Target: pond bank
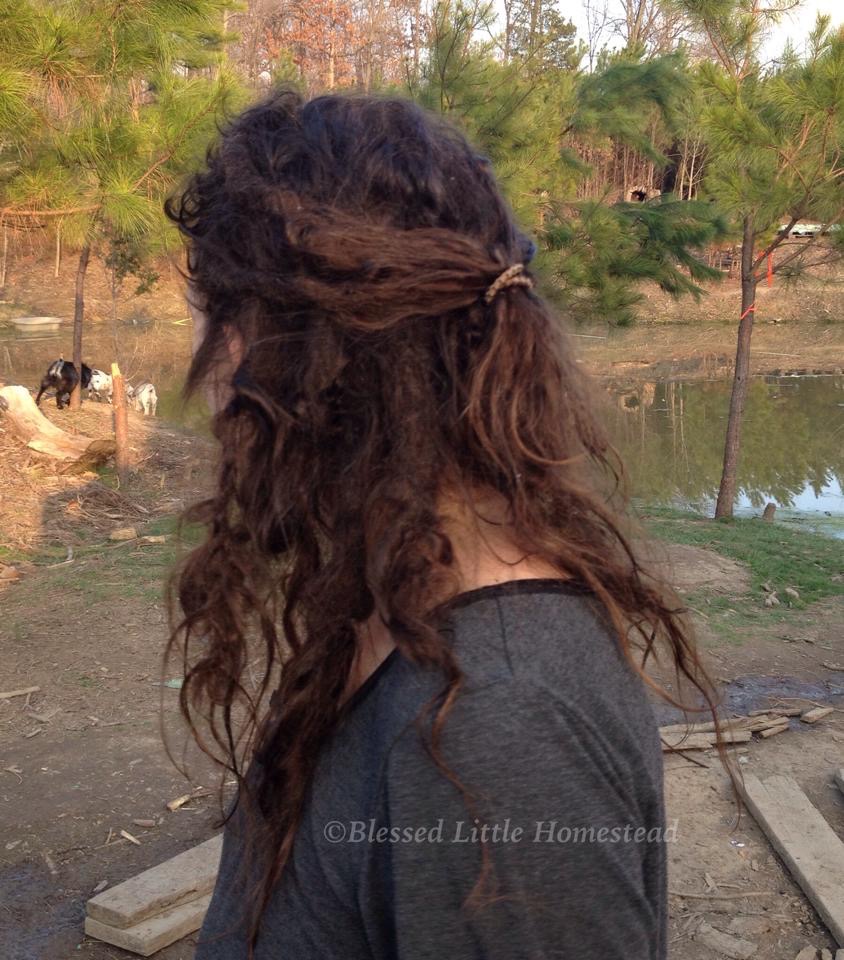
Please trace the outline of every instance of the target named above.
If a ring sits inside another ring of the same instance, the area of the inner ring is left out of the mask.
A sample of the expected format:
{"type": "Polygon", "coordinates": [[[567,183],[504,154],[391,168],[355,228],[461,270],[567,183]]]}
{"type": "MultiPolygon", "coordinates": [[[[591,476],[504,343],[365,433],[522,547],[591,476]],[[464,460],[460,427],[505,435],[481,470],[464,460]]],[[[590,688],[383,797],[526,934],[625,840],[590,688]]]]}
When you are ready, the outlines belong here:
{"type": "MultiPolygon", "coordinates": [[[[629,328],[595,327],[573,329],[580,358],[589,373],[601,377],[650,380],[661,379],[718,379],[732,376],[736,343],[736,326],[726,323],[643,322],[629,328]]],[[[790,323],[757,323],[754,329],[751,350],[751,373],[755,375],[805,375],[840,374],[844,371],[844,307],[840,323],[822,323],[809,321],[790,323]]]]}

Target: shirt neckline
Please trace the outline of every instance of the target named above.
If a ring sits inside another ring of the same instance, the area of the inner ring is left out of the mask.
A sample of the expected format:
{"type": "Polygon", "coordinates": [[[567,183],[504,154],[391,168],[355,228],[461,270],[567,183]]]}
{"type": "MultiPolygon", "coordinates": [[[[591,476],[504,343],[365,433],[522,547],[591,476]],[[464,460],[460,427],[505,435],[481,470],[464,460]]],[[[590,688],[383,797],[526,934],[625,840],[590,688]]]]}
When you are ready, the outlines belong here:
{"type": "MultiPolygon", "coordinates": [[[[564,580],[557,578],[526,578],[485,585],[458,594],[436,607],[434,612],[439,615],[446,615],[453,610],[462,609],[476,602],[507,596],[538,594],[563,594],[581,596],[590,592],[588,587],[574,579],[564,580]]],[[[377,684],[381,678],[400,657],[400,651],[396,646],[345,702],[340,710],[347,716],[370,692],[377,684]]]]}
{"type": "Polygon", "coordinates": [[[481,600],[524,594],[557,593],[581,596],[590,592],[589,588],[579,580],[554,578],[525,578],[484,585],[458,594],[437,607],[437,611],[447,612],[454,609],[459,609],[481,600]]]}

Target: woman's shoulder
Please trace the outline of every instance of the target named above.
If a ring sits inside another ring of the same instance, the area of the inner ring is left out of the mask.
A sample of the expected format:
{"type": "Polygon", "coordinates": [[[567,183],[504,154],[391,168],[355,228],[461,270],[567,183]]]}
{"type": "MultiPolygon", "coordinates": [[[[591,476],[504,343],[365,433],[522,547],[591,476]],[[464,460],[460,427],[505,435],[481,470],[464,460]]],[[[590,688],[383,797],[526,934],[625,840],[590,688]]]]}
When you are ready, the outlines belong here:
{"type": "Polygon", "coordinates": [[[632,670],[622,653],[614,630],[604,609],[592,592],[575,581],[537,580],[514,581],[480,588],[458,597],[453,605],[450,627],[454,640],[454,649],[464,673],[478,683],[510,679],[527,688],[534,684],[552,696],[562,694],[567,701],[579,699],[581,694],[599,698],[602,690],[612,696],[630,685],[632,670]]]}

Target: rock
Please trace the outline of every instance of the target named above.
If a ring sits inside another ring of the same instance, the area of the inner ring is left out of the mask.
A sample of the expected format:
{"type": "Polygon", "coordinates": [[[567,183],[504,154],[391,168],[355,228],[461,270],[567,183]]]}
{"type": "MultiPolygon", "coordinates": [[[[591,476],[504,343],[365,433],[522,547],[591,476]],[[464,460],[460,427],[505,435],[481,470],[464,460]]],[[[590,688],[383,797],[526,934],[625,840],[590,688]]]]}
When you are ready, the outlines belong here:
{"type": "Polygon", "coordinates": [[[817,960],[817,949],[812,946],[806,946],[800,950],[795,959],[796,960],[817,960]]]}
{"type": "Polygon", "coordinates": [[[757,951],[757,943],[723,933],[704,921],[698,929],[694,936],[695,940],[702,943],[711,949],[733,960],[746,960],[757,951]]]}
{"type": "Polygon", "coordinates": [[[135,527],[125,527],[123,528],[117,528],[111,531],[108,538],[113,541],[126,541],[135,539],[139,536],[135,527]]]}
{"type": "Polygon", "coordinates": [[[823,948],[820,952],[820,960],[833,960],[832,953],[829,949],[823,948]]]}
{"type": "Polygon", "coordinates": [[[763,513],[763,520],[769,522],[773,522],[776,508],[776,504],[772,502],[766,503],[763,513]]]}
{"type": "Polygon", "coordinates": [[[764,607],[773,607],[781,604],[776,594],[772,592],[767,595],[764,600],[764,607]]]}
{"type": "Polygon", "coordinates": [[[16,567],[8,565],[0,566],[0,580],[13,582],[20,580],[20,573],[16,567]]]}
{"type": "Polygon", "coordinates": [[[799,600],[800,596],[799,592],[795,588],[789,587],[785,587],[784,593],[792,599],[799,600]]]}

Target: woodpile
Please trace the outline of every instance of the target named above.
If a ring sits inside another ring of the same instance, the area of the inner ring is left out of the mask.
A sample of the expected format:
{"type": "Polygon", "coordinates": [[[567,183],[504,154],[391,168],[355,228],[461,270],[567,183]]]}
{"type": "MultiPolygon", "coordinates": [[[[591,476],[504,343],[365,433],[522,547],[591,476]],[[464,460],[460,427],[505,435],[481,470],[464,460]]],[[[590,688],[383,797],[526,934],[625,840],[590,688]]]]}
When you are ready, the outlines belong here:
{"type": "MultiPolygon", "coordinates": [[[[827,707],[795,708],[755,711],[747,715],[720,720],[721,741],[726,745],[750,742],[755,734],[765,740],[789,730],[791,718],[799,718],[799,722],[813,724],[833,713],[834,708],[827,707]]],[[[660,727],[660,735],[664,752],[679,752],[710,749],[717,746],[716,726],[714,720],[696,723],[675,724],[660,727]]]]}

